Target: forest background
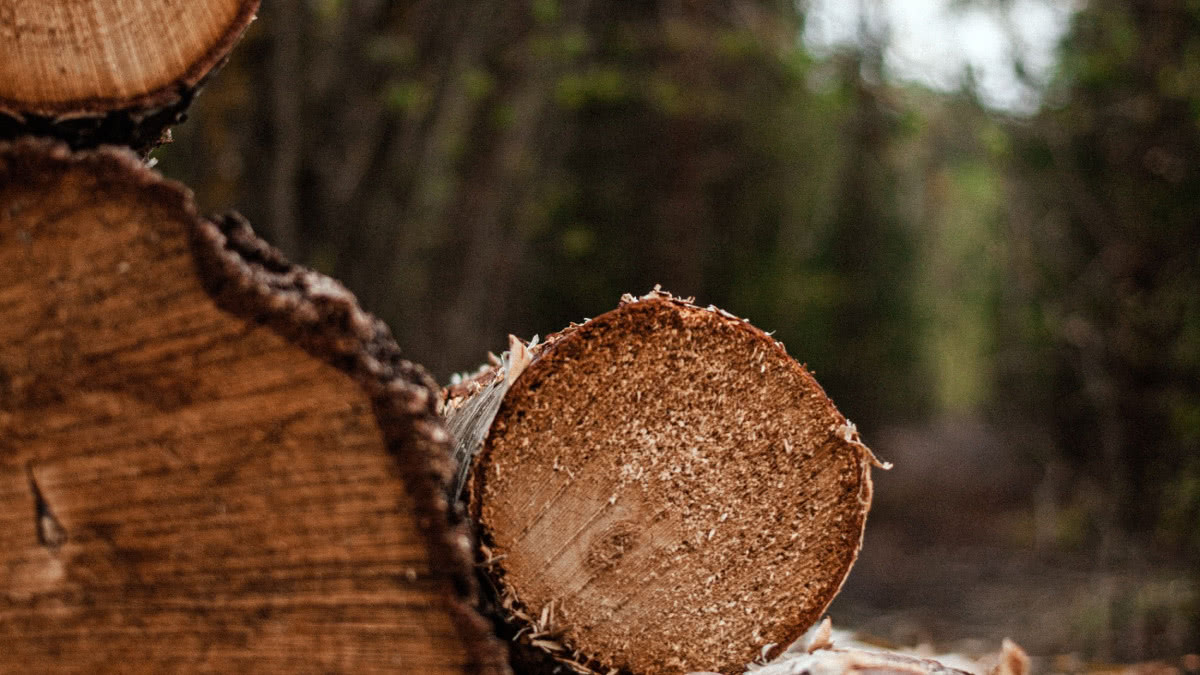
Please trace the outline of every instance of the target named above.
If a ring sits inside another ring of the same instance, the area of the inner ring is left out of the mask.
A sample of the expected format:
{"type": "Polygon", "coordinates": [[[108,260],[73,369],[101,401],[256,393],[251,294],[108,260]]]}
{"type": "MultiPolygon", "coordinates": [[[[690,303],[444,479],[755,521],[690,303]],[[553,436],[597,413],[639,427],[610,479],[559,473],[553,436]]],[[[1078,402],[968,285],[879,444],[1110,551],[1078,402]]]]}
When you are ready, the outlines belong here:
{"type": "MultiPolygon", "coordinates": [[[[967,67],[953,87],[932,87],[895,74],[888,14],[860,1],[852,38],[831,45],[805,40],[810,5],[768,0],[308,0],[269,2],[222,74],[209,84],[172,143],[156,152],[164,172],[193,186],[204,210],[238,209],[291,258],[339,278],[391,326],[403,350],[443,381],[505,347],[507,333],[529,338],[610,309],[624,292],[644,293],[654,285],[728,309],[769,330],[809,367],[874,450],[897,467],[881,476],[862,558],[831,612],[835,623],[894,643],[971,651],[1010,636],[1058,670],[1103,661],[1144,661],[1200,652],[1200,3],[1182,0],[1096,1],[1070,3],[1053,63],[1036,73],[1014,31],[1008,67],[1027,95],[1023,105],[998,106],[982,93],[977,72],[967,67]]],[[[1010,28],[1023,3],[1007,0],[957,0],[945,12],[986,11],[1010,28]]]]}

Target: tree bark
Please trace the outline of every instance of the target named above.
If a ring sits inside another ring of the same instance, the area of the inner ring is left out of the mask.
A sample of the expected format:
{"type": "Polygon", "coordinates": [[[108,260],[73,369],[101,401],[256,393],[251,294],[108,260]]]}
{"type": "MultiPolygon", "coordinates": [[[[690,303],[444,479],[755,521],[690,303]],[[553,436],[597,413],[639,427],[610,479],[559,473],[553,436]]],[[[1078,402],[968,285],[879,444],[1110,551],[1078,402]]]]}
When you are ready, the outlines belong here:
{"type": "Polygon", "coordinates": [[[154,0],[69,0],[51,3],[26,0],[0,0],[0,139],[28,134],[58,137],[76,149],[105,144],[126,145],[144,151],[159,143],[169,127],[181,119],[201,83],[225,58],[254,16],[260,0],[197,0],[169,4],[154,0]]]}
{"type": "Polygon", "coordinates": [[[476,588],[463,516],[447,499],[450,464],[430,379],[419,367],[403,361],[384,324],[359,310],[352,296],[334,281],[288,263],[235,216],[211,221],[197,216],[187,190],[148,171],[129,153],[107,150],[76,154],[48,141],[0,145],[0,565],[0,670],[133,671],[506,673],[506,654],[475,610],[476,588]]]}
{"type": "Polygon", "coordinates": [[[711,307],[704,309],[657,291],[637,300],[628,295],[617,309],[529,347],[517,341],[502,362],[447,390],[443,411],[459,443],[470,510],[481,531],[481,555],[503,612],[516,626],[517,640],[540,648],[579,673],[627,671],[646,674],[712,669],[733,674],[758,657],[776,655],[816,621],[839,589],[858,553],[871,496],[870,467],[877,462],[805,368],[788,356],[782,345],[745,321],[711,307]]]}

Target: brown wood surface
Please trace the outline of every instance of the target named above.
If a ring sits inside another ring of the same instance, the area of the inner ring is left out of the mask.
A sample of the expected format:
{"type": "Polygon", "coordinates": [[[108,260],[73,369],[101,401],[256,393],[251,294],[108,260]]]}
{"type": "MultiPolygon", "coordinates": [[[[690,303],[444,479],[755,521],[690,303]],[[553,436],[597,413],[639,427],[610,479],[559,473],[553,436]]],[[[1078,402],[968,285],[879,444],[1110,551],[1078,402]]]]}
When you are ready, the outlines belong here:
{"type": "Polygon", "coordinates": [[[0,672],[192,671],[461,673],[506,671],[504,651],[475,612],[466,533],[445,499],[447,438],[437,419],[429,380],[420,369],[403,362],[383,325],[358,310],[350,294],[329,279],[286,263],[235,218],[213,223],[197,217],[186,190],[147,171],[129,154],[110,151],[71,155],[61,146],[27,142],[0,148],[0,672]]]}
{"type": "Polygon", "coordinates": [[[448,393],[447,414],[469,409],[471,390],[490,396],[492,376],[512,380],[474,464],[468,489],[472,515],[480,522],[484,558],[504,610],[517,621],[520,641],[545,649],[577,672],[606,672],[614,667],[641,674],[711,670],[739,674],[747,663],[785,648],[819,617],[839,589],[858,552],[870,502],[873,457],[809,373],[769,336],[746,322],[714,308],[701,308],[661,293],[653,293],[551,338],[528,354],[509,355],[508,364],[448,393]]]}
{"type": "Polygon", "coordinates": [[[156,142],[167,127],[178,121],[199,85],[225,58],[254,16],[260,0],[0,0],[0,138],[12,138],[27,133],[57,136],[77,148],[105,143],[124,144],[144,149],[156,142]]]}

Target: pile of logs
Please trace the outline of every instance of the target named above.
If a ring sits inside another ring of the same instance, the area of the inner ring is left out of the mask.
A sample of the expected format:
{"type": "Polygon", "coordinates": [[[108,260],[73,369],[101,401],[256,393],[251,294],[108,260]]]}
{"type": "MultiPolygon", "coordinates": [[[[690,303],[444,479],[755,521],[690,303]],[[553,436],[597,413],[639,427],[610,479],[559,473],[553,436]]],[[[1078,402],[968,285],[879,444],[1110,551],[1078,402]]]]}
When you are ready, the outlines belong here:
{"type": "MultiPolygon", "coordinates": [[[[512,341],[506,355],[440,391],[420,366],[405,361],[385,325],[362,311],[338,282],[288,262],[236,215],[202,217],[186,188],[151,171],[141,159],[170,129],[255,15],[257,0],[78,0],[55,3],[0,0],[0,178],[0,636],[0,670],[492,673],[519,672],[637,673],[740,672],[780,657],[760,672],[950,671],[935,662],[832,648],[826,632],[785,653],[822,615],[846,578],[859,550],[872,493],[870,469],[880,465],[809,373],[776,341],[741,318],[656,291],[534,344],[512,341]]],[[[1018,649],[1002,662],[1015,675],[1023,669],[1018,649]]]]}

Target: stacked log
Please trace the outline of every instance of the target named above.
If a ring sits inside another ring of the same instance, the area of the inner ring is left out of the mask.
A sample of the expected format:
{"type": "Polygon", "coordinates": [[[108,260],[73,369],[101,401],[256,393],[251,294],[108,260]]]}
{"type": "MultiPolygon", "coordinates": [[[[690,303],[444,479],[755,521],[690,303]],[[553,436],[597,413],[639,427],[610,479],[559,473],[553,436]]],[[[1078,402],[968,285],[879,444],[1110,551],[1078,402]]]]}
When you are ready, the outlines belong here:
{"type": "Polygon", "coordinates": [[[842,584],[860,548],[872,492],[870,470],[877,461],[810,374],[774,339],[736,316],[655,291],[641,298],[627,297],[619,308],[529,347],[516,342],[506,361],[447,391],[446,414],[460,441],[478,439],[479,447],[462,448],[471,518],[479,525],[483,558],[503,608],[517,619],[519,638],[545,649],[577,672],[663,673],[707,669],[736,672],[757,657],[777,654],[818,620],[842,584]],[[494,418],[479,411],[495,408],[494,418]]]}
{"type": "Polygon", "coordinates": [[[7,570],[0,602],[0,671],[17,671],[28,665],[89,672],[116,670],[505,672],[503,651],[473,608],[476,598],[466,528],[445,499],[450,466],[430,380],[421,369],[402,360],[385,326],[358,309],[351,295],[334,281],[285,262],[236,217],[214,220],[198,217],[187,190],[152,173],[127,151],[74,152],[41,140],[0,147],[0,431],[0,569],[7,570]]]}
{"type": "Polygon", "coordinates": [[[389,331],[335,281],[287,261],[238,216],[202,217],[187,189],[148,170],[139,157],[163,139],[254,17],[258,0],[72,0],[54,3],[0,0],[0,140],[0,180],[0,589],[0,670],[490,673],[523,672],[634,673],[739,672],[779,656],[772,672],[951,672],[934,665],[812,648],[800,656],[784,650],[820,618],[844,582],[861,546],[877,460],[807,370],[770,336],[734,315],[659,292],[624,298],[619,308],[530,345],[514,340],[506,357],[439,394],[425,371],[403,359],[389,331]]]}
{"type": "Polygon", "coordinates": [[[0,3],[0,139],[34,135],[58,138],[78,149],[106,144],[125,145],[144,152],[162,141],[170,126],[180,121],[200,86],[225,59],[256,13],[260,0],[194,0],[187,2],[163,2],[159,0],[65,0],[42,2],[35,0],[5,0],[0,3]]]}

